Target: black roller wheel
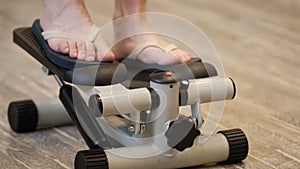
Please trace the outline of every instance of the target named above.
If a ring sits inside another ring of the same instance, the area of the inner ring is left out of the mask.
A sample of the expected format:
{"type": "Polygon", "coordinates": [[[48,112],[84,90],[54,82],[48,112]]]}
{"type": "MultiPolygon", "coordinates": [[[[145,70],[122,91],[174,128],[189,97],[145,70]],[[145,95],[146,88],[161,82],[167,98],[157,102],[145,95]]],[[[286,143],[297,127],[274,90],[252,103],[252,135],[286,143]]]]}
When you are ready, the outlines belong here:
{"type": "Polygon", "coordinates": [[[244,132],[240,129],[232,129],[228,130],[220,131],[217,133],[223,134],[226,138],[228,142],[229,146],[229,155],[227,160],[222,162],[219,163],[221,164],[230,164],[239,163],[247,157],[248,153],[249,146],[248,145],[248,141],[246,136],[244,132]]]}
{"type": "Polygon", "coordinates": [[[31,132],[36,130],[38,122],[38,114],[36,106],[32,100],[25,100],[23,101],[18,101],[12,102],[9,104],[8,111],[8,117],[9,123],[13,131],[20,133],[31,132]]]}
{"type": "Polygon", "coordinates": [[[80,151],[76,154],[75,161],[75,165],[74,163],[75,169],[108,169],[108,161],[105,152],[101,149],[90,149],[92,150],[86,150],[80,151]]]}

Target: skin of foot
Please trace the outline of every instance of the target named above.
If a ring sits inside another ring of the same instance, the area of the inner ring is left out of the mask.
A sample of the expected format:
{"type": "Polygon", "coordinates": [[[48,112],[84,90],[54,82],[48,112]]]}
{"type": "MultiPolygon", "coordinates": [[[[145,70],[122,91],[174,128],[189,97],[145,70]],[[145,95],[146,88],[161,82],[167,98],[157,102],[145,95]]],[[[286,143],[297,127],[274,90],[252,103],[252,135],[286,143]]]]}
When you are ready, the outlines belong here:
{"type": "MultiPolygon", "coordinates": [[[[159,37],[153,34],[144,34],[127,37],[123,40],[124,33],[133,32],[142,32],[149,29],[147,27],[147,22],[144,15],[137,15],[133,17],[129,16],[128,18],[127,16],[133,14],[144,13],[146,10],[146,0],[115,0],[115,10],[113,18],[114,22],[115,40],[116,38],[118,42],[112,49],[117,59],[124,58],[129,55],[134,48],[140,44],[151,42],[155,44],[159,44],[160,46],[165,47],[170,44],[159,37]],[[127,18],[123,21],[117,21],[122,20],[122,16],[127,18]]],[[[189,62],[191,58],[190,54],[187,52],[177,48],[168,52],[166,52],[161,49],[157,47],[149,46],[142,51],[138,56],[137,59],[145,63],[150,64],[168,65],[189,62]]]]}
{"type": "MultiPolygon", "coordinates": [[[[161,46],[166,46],[169,44],[155,35],[150,35],[152,34],[133,36],[125,39],[113,47],[114,54],[109,48],[100,33],[93,42],[86,42],[81,40],[71,39],[61,39],[57,38],[49,39],[48,42],[49,46],[55,51],[66,54],[73,58],[76,58],[80,60],[91,61],[110,61],[116,58],[124,58],[139,44],[150,41],[161,46]]],[[[44,10],[40,20],[41,25],[44,31],[57,31],[78,34],[88,34],[93,24],[90,16],[83,0],[43,0],[44,10]]],[[[165,52],[156,47],[148,47],[142,51],[137,58],[145,63],[152,64],[168,65],[172,64],[188,62],[191,58],[188,52],[179,49],[175,49],[169,52],[165,52]]],[[[115,20],[125,16],[138,13],[142,13],[146,11],[146,0],[115,0],[115,12],[113,18],[115,20]]],[[[147,29],[146,21],[143,17],[138,19],[131,22],[133,23],[122,25],[118,25],[117,27],[124,31],[132,29],[147,29]]],[[[119,30],[115,30],[115,36],[119,37],[119,30]]]]}
{"type": "MultiPolygon", "coordinates": [[[[65,32],[73,34],[77,34],[88,35],[93,23],[86,7],[83,0],[43,0],[44,10],[40,19],[40,24],[44,31],[54,31],[65,32]]],[[[80,60],[91,61],[110,61],[115,59],[115,57],[111,50],[108,47],[101,34],[99,32],[98,34],[93,42],[86,42],[82,40],[70,39],[60,39],[58,38],[48,39],[48,43],[51,49],[58,52],[66,54],[73,58],[76,58],[80,60]]]]}

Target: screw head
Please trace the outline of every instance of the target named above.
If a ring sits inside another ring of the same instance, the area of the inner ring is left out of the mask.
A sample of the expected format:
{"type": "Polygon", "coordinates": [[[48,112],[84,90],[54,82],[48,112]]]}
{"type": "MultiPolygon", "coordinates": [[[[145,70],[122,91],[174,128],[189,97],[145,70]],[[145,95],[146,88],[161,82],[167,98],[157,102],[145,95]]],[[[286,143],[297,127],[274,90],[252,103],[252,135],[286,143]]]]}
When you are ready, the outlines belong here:
{"type": "Polygon", "coordinates": [[[128,127],[128,131],[131,133],[134,133],[135,131],[135,129],[133,125],[131,125],[128,127]]]}

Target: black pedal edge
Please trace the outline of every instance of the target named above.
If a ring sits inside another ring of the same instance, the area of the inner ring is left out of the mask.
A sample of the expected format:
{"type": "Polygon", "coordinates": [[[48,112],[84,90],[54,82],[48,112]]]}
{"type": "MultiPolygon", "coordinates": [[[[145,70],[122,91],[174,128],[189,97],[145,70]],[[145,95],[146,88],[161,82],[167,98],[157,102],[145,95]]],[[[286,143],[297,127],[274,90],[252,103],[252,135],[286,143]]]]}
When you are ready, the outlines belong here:
{"type": "Polygon", "coordinates": [[[54,65],[45,57],[43,52],[42,48],[37,40],[33,34],[32,29],[31,27],[20,27],[22,28],[18,28],[13,31],[13,40],[14,42],[28,53],[31,55],[43,65],[47,67],[51,72],[57,75],[62,78],[67,70],[62,68],[59,68],[54,65]]]}

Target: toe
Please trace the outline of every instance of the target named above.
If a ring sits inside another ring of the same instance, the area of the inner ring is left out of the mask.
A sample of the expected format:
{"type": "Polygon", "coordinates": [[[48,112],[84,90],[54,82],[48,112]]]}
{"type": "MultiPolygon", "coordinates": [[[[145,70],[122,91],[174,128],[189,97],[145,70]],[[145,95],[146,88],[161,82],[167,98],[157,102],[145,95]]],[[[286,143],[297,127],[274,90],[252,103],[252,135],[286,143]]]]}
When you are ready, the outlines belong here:
{"type": "Polygon", "coordinates": [[[110,50],[107,52],[105,52],[104,57],[103,55],[102,61],[111,61],[115,59],[115,57],[114,53],[110,50]]]}
{"type": "Polygon", "coordinates": [[[59,44],[59,52],[63,53],[64,54],[69,54],[70,50],[69,46],[67,41],[61,41],[59,44]]]}
{"type": "Polygon", "coordinates": [[[114,53],[110,50],[109,51],[108,47],[102,47],[102,51],[101,49],[97,49],[97,61],[111,61],[115,59],[115,57],[114,53]]]}
{"type": "Polygon", "coordinates": [[[51,49],[57,52],[60,52],[60,40],[56,39],[50,39],[49,41],[48,39],[48,44],[51,49]]]}
{"type": "Polygon", "coordinates": [[[189,53],[186,52],[179,49],[176,49],[174,50],[169,53],[173,53],[171,54],[176,55],[179,60],[179,62],[186,63],[184,62],[189,62],[191,58],[189,54],[189,53]]]}
{"type": "Polygon", "coordinates": [[[138,59],[147,64],[151,64],[166,65],[170,65],[180,63],[180,59],[178,55],[171,53],[173,52],[165,52],[160,49],[156,47],[150,47],[145,49],[139,54],[138,59]]]}
{"type": "Polygon", "coordinates": [[[70,50],[69,46],[68,41],[59,39],[50,39],[49,41],[48,39],[48,44],[51,49],[57,52],[65,54],[69,54],[70,50]]]}
{"type": "Polygon", "coordinates": [[[105,41],[101,38],[100,38],[95,41],[94,40],[94,44],[96,49],[96,60],[101,62],[102,61],[113,61],[115,59],[115,55],[114,54],[107,45],[105,41]]]}
{"type": "Polygon", "coordinates": [[[191,61],[192,58],[189,52],[188,52],[181,50],[182,52],[183,57],[184,56],[186,61],[188,62],[191,61]]]}
{"type": "Polygon", "coordinates": [[[68,43],[70,51],[69,52],[70,57],[75,58],[77,58],[78,54],[77,45],[75,40],[69,40],[68,43]]]}
{"type": "Polygon", "coordinates": [[[178,53],[171,51],[172,52],[167,52],[167,54],[168,60],[167,65],[176,64],[183,63],[182,58],[178,53]]]}
{"type": "Polygon", "coordinates": [[[91,61],[95,61],[96,57],[96,53],[95,46],[92,42],[86,42],[86,56],[85,60],[88,61],[93,62],[91,61]]]}
{"type": "Polygon", "coordinates": [[[84,41],[77,41],[77,43],[78,57],[76,57],[80,60],[85,60],[86,56],[86,46],[84,41]]]}

